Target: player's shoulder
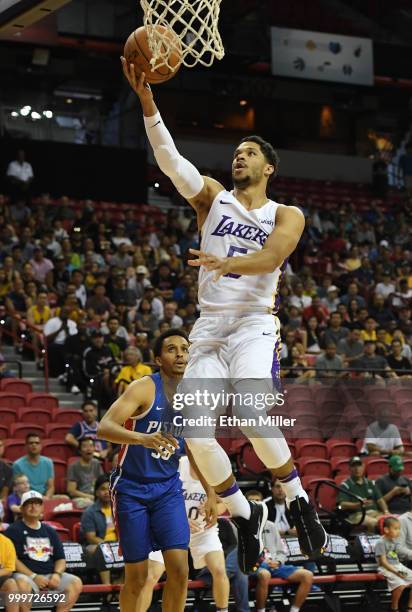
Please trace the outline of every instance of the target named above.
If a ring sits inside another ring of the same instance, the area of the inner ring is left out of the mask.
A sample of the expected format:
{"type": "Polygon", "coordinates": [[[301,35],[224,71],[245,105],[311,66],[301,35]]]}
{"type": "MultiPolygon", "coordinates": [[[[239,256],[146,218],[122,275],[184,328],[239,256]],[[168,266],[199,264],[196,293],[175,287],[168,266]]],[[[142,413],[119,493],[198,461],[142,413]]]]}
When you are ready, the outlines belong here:
{"type": "Polygon", "coordinates": [[[141,397],[148,398],[152,395],[154,397],[156,386],[155,382],[152,375],[147,375],[137,380],[132,381],[127,387],[125,392],[130,396],[136,397],[136,400],[143,398],[141,397]]]}
{"type": "Polygon", "coordinates": [[[278,216],[279,214],[290,217],[293,216],[297,218],[305,219],[304,213],[303,212],[298,206],[294,205],[289,205],[278,203],[277,204],[277,212],[278,216]]]}

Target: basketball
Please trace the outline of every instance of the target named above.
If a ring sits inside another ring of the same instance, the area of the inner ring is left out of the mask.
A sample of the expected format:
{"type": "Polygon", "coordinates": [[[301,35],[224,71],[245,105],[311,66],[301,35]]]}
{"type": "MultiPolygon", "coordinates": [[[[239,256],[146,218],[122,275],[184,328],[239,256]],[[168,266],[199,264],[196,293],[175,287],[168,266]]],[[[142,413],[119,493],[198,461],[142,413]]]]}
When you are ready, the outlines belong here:
{"type": "MultiPolygon", "coordinates": [[[[142,26],[130,34],[125,44],[124,51],[124,56],[128,63],[133,63],[136,71],[136,75],[140,76],[141,72],[145,72],[147,82],[154,84],[165,82],[175,76],[180,67],[181,54],[171,50],[168,59],[169,66],[177,67],[175,71],[171,70],[168,65],[162,65],[153,71],[150,62],[152,55],[149,46],[146,29],[142,26]]],[[[173,30],[164,26],[156,25],[155,28],[165,39],[173,40],[175,46],[181,49],[180,40],[173,30]]],[[[164,54],[167,50],[166,44],[164,45],[164,54]]]]}

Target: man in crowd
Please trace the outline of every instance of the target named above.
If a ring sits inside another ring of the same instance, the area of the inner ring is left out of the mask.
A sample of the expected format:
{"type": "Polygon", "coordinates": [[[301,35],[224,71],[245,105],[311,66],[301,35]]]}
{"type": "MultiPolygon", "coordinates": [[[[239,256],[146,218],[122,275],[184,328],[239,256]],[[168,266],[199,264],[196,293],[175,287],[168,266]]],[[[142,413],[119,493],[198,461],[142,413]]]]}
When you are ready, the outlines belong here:
{"type": "Polygon", "coordinates": [[[68,466],[67,477],[67,494],[78,503],[79,506],[85,507],[91,505],[94,500],[94,489],[96,480],[103,472],[101,465],[99,460],[94,458],[95,448],[95,443],[92,438],[84,437],[79,441],[79,447],[80,459],[72,463],[68,466]]]}
{"type": "Polygon", "coordinates": [[[73,424],[69,432],[66,434],[65,441],[74,451],[79,451],[80,441],[85,438],[92,438],[95,442],[95,451],[94,455],[96,458],[105,459],[108,452],[108,443],[104,440],[98,440],[97,435],[98,422],[97,419],[97,408],[95,402],[88,400],[83,403],[81,408],[82,420],[73,424]]]}
{"type": "Polygon", "coordinates": [[[268,508],[268,520],[274,523],[281,536],[289,535],[292,536],[296,536],[296,530],[293,524],[293,520],[286,504],[286,495],[279,480],[275,480],[272,482],[271,491],[272,495],[264,500],[268,508]]]}
{"type": "Polygon", "coordinates": [[[364,345],[364,352],[363,356],[354,361],[352,365],[356,369],[362,370],[362,372],[358,375],[363,378],[369,378],[372,374],[376,380],[380,380],[386,377],[392,378],[397,376],[396,375],[389,366],[386,359],[380,355],[376,355],[376,342],[372,340],[367,340],[364,345]]]}
{"type": "Polygon", "coordinates": [[[339,378],[346,374],[342,371],[343,365],[341,357],[336,354],[336,345],[332,340],[327,344],[325,352],[317,357],[316,362],[316,369],[319,377],[324,378],[339,378]]]}
{"type": "Polygon", "coordinates": [[[395,424],[390,423],[390,411],[386,408],[381,408],[378,413],[378,418],[368,426],[365,434],[365,438],[362,452],[366,452],[370,455],[385,456],[396,454],[400,455],[404,453],[404,448],[399,430],[395,424]]]}
{"type": "Polygon", "coordinates": [[[137,380],[152,373],[151,367],[142,363],[142,355],[140,350],[136,347],[129,347],[125,352],[126,365],[121,369],[115,380],[115,384],[118,385],[118,395],[121,395],[129,384],[134,380],[137,380]]]}
{"type": "Polygon", "coordinates": [[[338,494],[337,502],[343,510],[349,512],[347,519],[350,523],[368,530],[369,532],[374,533],[379,517],[388,512],[388,507],[380,492],[373,482],[364,476],[365,468],[360,456],[353,456],[349,462],[350,468],[350,477],[341,484],[342,488],[355,495],[363,501],[355,501],[353,497],[342,492],[338,494]],[[360,526],[362,506],[366,510],[364,518],[360,526]]]}
{"type": "Polygon", "coordinates": [[[337,352],[343,359],[348,368],[353,362],[362,357],[363,353],[363,347],[364,345],[361,339],[361,329],[359,325],[353,324],[350,329],[349,334],[338,342],[337,347],[337,352]]]}
{"type": "Polygon", "coordinates": [[[16,460],[13,464],[13,473],[15,477],[22,474],[28,477],[32,489],[38,492],[43,498],[50,499],[53,497],[55,489],[54,480],[54,467],[51,459],[41,455],[42,445],[40,435],[33,433],[28,433],[25,440],[27,452],[26,455],[16,460]]]}
{"type": "Polygon", "coordinates": [[[44,335],[47,337],[48,347],[49,371],[51,376],[62,376],[64,372],[66,360],[65,343],[68,337],[77,334],[77,324],[69,318],[70,313],[67,307],[63,305],[59,316],[53,317],[47,321],[44,327],[44,335]]]}
{"type": "Polygon", "coordinates": [[[1,501],[6,508],[7,498],[12,487],[13,475],[13,471],[9,464],[5,460],[4,462],[3,458],[5,447],[4,440],[0,438],[0,503],[1,501]]]}
{"type": "Polygon", "coordinates": [[[376,484],[384,499],[388,506],[389,512],[393,514],[403,514],[409,511],[411,507],[412,482],[405,476],[401,474],[404,469],[404,464],[401,455],[392,455],[388,462],[389,472],[377,479],[376,484]]]}
{"type": "MultiPolygon", "coordinates": [[[[107,474],[102,474],[97,477],[94,486],[94,503],[85,510],[81,518],[80,538],[85,545],[88,554],[92,556],[98,545],[103,542],[117,541],[117,538],[110,499],[109,482],[109,478],[107,474]]],[[[110,571],[106,570],[99,572],[102,584],[110,584],[110,571]]]]}
{"type": "MultiPolygon", "coordinates": [[[[6,530],[5,534],[14,544],[17,556],[15,579],[21,593],[37,593],[44,590],[65,594],[65,600],[56,606],[56,612],[69,612],[75,604],[82,590],[82,582],[78,577],[65,572],[66,564],[63,546],[54,528],[40,521],[44,511],[42,495],[38,491],[30,490],[23,495],[21,504],[22,520],[14,523],[6,530]]],[[[26,609],[31,609],[30,604],[26,609]]]]}
{"type": "Polygon", "coordinates": [[[9,163],[7,170],[7,177],[9,182],[12,199],[24,198],[25,200],[29,195],[30,187],[34,177],[32,166],[26,159],[24,150],[19,150],[17,154],[17,159],[9,163]]]}

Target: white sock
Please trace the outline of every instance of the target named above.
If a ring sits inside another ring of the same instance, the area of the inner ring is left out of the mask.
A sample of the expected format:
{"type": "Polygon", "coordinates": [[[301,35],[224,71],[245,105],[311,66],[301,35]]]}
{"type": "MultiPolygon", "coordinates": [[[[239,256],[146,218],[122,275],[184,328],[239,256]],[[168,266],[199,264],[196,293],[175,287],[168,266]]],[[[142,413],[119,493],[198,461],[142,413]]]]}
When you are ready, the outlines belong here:
{"type": "Polygon", "coordinates": [[[249,503],[241,491],[236,484],[235,484],[226,491],[218,494],[222,499],[223,502],[227,507],[230,513],[234,517],[242,517],[246,519],[250,519],[251,512],[249,503]]]}
{"type": "Polygon", "coordinates": [[[299,612],[300,608],[293,605],[292,605],[290,609],[290,612],[299,612]]]}
{"type": "Polygon", "coordinates": [[[265,612],[266,609],[264,608],[262,609],[257,609],[257,612],[265,612]]]}
{"type": "Polygon", "coordinates": [[[310,501],[306,492],[303,488],[299,476],[297,476],[291,480],[287,482],[281,481],[282,487],[286,493],[287,501],[288,506],[292,500],[293,501],[297,496],[302,497],[307,501],[310,501]]]}

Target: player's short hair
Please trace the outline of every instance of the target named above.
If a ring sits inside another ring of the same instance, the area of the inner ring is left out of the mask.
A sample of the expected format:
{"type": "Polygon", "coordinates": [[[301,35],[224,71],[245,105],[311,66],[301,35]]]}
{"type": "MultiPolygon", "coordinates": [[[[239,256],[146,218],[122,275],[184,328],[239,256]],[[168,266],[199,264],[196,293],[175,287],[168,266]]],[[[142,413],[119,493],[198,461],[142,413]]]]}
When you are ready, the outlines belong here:
{"type": "Polygon", "coordinates": [[[157,338],[153,348],[154,356],[156,357],[160,357],[162,350],[164,341],[168,338],[174,336],[179,336],[183,338],[189,343],[188,335],[183,331],[179,329],[169,329],[164,332],[157,338]]]}
{"type": "Polygon", "coordinates": [[[386,528],[390,528],[392,525],[400,522],[399,519],[394,516],[388,516],[387,518],[386,516],[383,522],[383,527],[386,528]]]}
{"type": "Polygon", "coordinates": [[[268,163],[274,166],[274,170],[273,174],[269,177],[269,181],[277,176],[280,162],[279,156],[274,148],[270,143],[266,141],[261,137],[257,135],[253,135],[243,138],[240,142],[240,144],[247,142],[253,142],[259,145],[262,152],[267,162],[268,163]]]}

